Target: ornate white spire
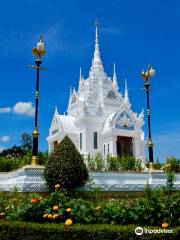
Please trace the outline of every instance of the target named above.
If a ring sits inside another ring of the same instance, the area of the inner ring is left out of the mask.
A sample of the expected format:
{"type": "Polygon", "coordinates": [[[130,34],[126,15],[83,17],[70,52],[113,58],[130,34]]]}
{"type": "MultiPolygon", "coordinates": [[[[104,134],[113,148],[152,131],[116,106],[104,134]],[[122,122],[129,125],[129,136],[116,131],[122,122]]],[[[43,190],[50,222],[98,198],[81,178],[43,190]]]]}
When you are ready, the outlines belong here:
{"type": "Polygon", "coordinates": [[[80,66],[80,73],[79,80],[82,80],[82,70],[80,66]]]}
{"type": "Polygon", "coordinates": [[[70,93],[69,100],[68,107],[67,111],[69,111],[69,108],[71,104],[72,96],[72,88],[70,84],[70,93]]]}
{"type": "Polygon", "coordinates": [[[113,84],[117,91],[119,90],[118,83],[117,84],[116,70],[116,66],[114,62],[114,66],[113,77],[113,84]]]}
{"type": "Polygon", "coordinates": [[[92,63],[91,71],[95,72],[99,72],[103,70],[103,67],[102,62],[100,56],[99,44],[98,35],[98,24],[96,19],[95,26],[95,44],[94,57],[92,63]]]}
{"type": "Polygon", "coordinates": [[[129,100],[128,94],[128,90],[127,79],[125,79],[125,96],[124,94],[125,100],[129,100]]]}
{"type": "Polygon", "coordinates": [[[79,79],[79,83],[78,92],[81,88],[83,79],[81,67],[80,66],[80,72],[79,79]]]}
{"type": "Polygon", "coordinates": [[[70,84],[70,98],[72,95],[72,88],[70,84]]]}
{"type": "Polygon", "coordinates": [[[95,26],[95,46],[94,57],[94,61],[101,61],[100,58],[99,44],[98,35],[98,23],[96,19],[95,26]]]}
{"type": "Polygon", "coordinates": [[[76,95],[76,91],[74,86],[73,89],[73,94],[76,95]]]}
{"type": "Polygon", "coordinates": [[[128,90],[127,79],[125,79],[125,95],[124,93],[125,102],[128,102],[129,100],[128,94],[128,90]]]}
{"type": "Polygon", "coordinates": [[[55,113],[57,114],[58,113],[57,104],[55,107],[55,113]]]}

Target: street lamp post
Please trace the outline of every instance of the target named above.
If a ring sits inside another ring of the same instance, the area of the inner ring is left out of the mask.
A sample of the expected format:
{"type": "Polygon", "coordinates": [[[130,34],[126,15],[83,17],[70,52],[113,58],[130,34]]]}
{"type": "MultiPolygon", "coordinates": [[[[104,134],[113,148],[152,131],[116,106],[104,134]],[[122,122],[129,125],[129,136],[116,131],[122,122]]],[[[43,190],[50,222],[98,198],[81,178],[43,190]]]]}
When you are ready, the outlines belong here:
{"type": "Polygon", "coordinates": [[[149,66],[148,64],[148,67],[145,73],[144,69],[141,73],[141,77],[145,82],[145,84],[144,84],[147,96],[147,108],[148,124],[148,133],[149,137],[148,142],[149,158],[149,169],[151,170],[153,166],[153,146],[151,133],[151,129],[150,112],[150,102],[149,98],[150,84],[150,78],[151,78],[155,75],[155,71],[150,64],[149,66]]]}
{"type": "Polygon", "coordinates": [[[38,110],[39,92],[39,70],[41,69],[40,66],[42,62],[41,59],[42,56],[45,55],[44,44],[42,41],[42,37],[39,37],[39,40],[36,47],[32,49],[32,53],[35,57],[35,62],[36,66],[31,66],[32,68],[36,68],[36,84],[35,101],[35,115],[34,130],[32,134],[33,136],[33,147],[32,154],[31,165],[37,165],[39,164],[38,153],[38,134],[39,136],[38,127],[38,110]]]}

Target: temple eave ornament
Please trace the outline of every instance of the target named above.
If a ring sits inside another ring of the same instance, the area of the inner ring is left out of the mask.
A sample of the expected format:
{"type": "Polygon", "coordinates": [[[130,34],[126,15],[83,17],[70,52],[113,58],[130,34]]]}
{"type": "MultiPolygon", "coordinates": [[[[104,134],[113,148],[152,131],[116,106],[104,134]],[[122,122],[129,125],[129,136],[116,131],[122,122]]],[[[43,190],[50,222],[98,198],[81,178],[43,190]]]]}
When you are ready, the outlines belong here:
{"type": "Polygon", "coordinates": [[[121,126],[119,127],[124,127],[128,128],[133,126],[134,125],[130,118],[125,114],[124,115],[124,116],[118,120],[117,119],[116,125],[121,126]]]}

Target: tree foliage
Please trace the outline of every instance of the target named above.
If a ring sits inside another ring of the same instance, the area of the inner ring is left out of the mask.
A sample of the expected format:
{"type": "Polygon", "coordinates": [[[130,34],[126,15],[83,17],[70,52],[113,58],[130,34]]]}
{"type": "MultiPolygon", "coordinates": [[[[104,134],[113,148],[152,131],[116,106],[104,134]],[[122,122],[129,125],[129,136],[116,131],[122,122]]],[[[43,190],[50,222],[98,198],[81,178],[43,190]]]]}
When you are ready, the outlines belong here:
{"type": "Polygon", "coordinates": [[[31,135],[27,133],[23,133],[21,136],[21,148],[22,148],[27,151],[30,151],[32,148],[32,142],[33,144],[32,136],[31,135]]]}
{"type": "Polygon", "coordinates": [[[5,149],[1,152],[0,153],[0,157],[15,158],[25,156],[30,150],[31,152],[32,146],[32,139],[31,135],[28,134],[28,133],[24,133],[21,135],[20,146],[17,146],[15,145],[12,147],[5,149]]]}
{"type": "Polygon", "coordinates": [[[88,178],[88,173],[86,167],[86,166],[81,155],[76,148],[68,136],[65,136],[63,140],[56,146],[54,150],[50,155],[45,165],[44,173],[45,179],[50,189],[52,189],[56,183],[61,183],[62,187],[69,190],[82,185],[85,183],[88,178]]]}
{"type": "Polygon", "coordinates": [[[0,153],[0,157],[5,157],[10,158],[15,157],[13,158],[23,156],[25,155],[25,150],[18,146],[13,146],[13,147],[5,149],[0,153]]]}
{"type": "Polygon", "coordinates": [[[175,172],[179,173],[180,171],[180,159],[178,159],[174,157],[168,157],[166,161],[167,164],[169,164],[169,167],[165,169],[167,170],[165,171],[171,171],[177,173],[175,172]]]}

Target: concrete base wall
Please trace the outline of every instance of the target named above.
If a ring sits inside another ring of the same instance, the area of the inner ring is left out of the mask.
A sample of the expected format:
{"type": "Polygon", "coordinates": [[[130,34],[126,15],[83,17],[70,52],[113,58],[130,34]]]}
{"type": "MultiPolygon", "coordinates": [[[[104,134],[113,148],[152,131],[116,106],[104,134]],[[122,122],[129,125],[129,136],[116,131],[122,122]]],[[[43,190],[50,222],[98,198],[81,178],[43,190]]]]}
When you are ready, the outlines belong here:
{"type": "MultiPolygon", "coordinates": [[[[103,191],[143,191],[146,184],[149,183],[153,189],[154,189],[166,184],[166,174],[159,172],[152,172],[152,174],[147,173],[125,173],[105,172],[99,173],[101,172],[90,172],[90,181],[82,188],[78,188],[79,191],[86,191],[98,187],[103,191]]],[[[48,190],[46,186],[45,181],[43,177],[43,173],[44,167],[42,166],[26,166],[14,172],[4,173],[0,173],[0,191],[12,191],[16,190],[19,192],[47,192],[48,190]]],[[[176,178],[175,187],[180,190],[180,173],[175,175],[176,178]]]]}

